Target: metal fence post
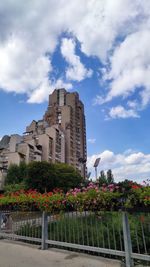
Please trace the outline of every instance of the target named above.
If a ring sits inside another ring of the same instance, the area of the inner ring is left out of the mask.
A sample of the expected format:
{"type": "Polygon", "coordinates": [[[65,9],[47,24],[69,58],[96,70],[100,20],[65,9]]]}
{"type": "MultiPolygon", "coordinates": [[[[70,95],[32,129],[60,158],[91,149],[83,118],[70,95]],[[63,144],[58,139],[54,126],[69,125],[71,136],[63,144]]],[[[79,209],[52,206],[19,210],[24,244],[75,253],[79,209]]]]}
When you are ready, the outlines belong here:
{"type": "Polygon", "coordinates": [[[133,261],[131,257],[132,250],[132,246],[131,239],[130,230],[128,218],[127,212],[123,212],[122,214],[123,224],[123,235],[124,241],[125,253],[125,257],[126,267],[132,267],[133,265],[133,261]]]}
{"type": "Polygon", "coordinates": [[[42,214],[42,238],[41,249],[44,250],[48,248],[48,243],[47,245],[46,241],[48,238],[48,220],[47,213],[44,211],[42,214]]]}

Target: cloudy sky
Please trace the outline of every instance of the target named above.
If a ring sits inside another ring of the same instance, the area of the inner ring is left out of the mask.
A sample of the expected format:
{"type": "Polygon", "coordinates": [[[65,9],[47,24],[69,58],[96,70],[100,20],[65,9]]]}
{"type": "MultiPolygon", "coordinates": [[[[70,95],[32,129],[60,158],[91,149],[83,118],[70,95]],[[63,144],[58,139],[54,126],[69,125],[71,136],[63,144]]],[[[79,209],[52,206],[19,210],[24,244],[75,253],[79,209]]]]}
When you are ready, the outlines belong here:
{"type": "Polygon", "coordinates": [[[47,106],[48,95],[56,88],[64,87],[71,92],[78,91],[85,106],[87,129],[88,159],[88,167],[90,172],[96,157],[101,156],[99,170],[112,168],[116,181],[124,178],[133,179],[139,181],[150,177],[150,73],[150,1],[146,0],[75,0],[57,0],[28,0],[24,1],[16,0],[0,0],[0,7],[0,126],[0,138],[5,134],[17,133],[22,134],[27,126],[33,119],[37,120],[41,118],[47,106]]]}

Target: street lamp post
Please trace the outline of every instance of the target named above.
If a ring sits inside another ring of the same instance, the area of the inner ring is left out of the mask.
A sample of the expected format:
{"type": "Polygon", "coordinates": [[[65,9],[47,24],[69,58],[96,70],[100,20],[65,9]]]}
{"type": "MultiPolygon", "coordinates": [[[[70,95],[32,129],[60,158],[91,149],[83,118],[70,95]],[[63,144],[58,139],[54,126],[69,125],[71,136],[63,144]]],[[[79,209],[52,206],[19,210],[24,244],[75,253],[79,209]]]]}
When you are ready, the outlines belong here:
{"type": "Polygon", "coordinates": [[[94,165],[95,171],[95,175],[96,183],[98,181],[97,174],[97,168],[101,159],[102,158],[97,158],[95,161],[94,165]]]}

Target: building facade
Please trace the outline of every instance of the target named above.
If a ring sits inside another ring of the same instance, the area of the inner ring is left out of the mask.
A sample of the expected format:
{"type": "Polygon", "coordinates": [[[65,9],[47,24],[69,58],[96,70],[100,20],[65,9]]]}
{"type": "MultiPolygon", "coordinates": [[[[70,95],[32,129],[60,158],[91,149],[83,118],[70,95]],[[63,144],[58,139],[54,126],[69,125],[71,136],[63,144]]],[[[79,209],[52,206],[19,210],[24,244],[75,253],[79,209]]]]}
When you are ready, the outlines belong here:
{"type": "Polygon", "coordinates": [[[49,102],[47,110],[44,115],[42,120],[37,121],[33,120],[30,125],[26,127],[25,133],[21,136],[17,134],[14,134],[10,136],[4,136],[0,142],[0,190],[3,186],[5,177],[6,176],[8,167],[13,163],[19,165],[23,161],[27,163],[34,161],[46,161],[51,163],[60,162],[69,164],[79,171],[84,178],[86,177],[86,161],[87,157],[86,148],[86,130],[84,110],[84,105],[80,100],[77,92],[70,93],[63,89],[55,89],[53,93],[49,97],[49,102]]]}
{"type": "Polygon", "coordinates": [[[60,126],[63,130],[66,137],[65,150],[65,162],[71,165],[80,171],[82,176],[86,178],[86,162],[87,158],[86,143],[86,128],[84,110],[84,104],[80,101],[78,93],[75,92],[71,93],[68,92],[64,89],[56,89],[49,97],[49,103],[48,108],[43,118],[44,121],[50,126],[56,124],[60,126]]]}

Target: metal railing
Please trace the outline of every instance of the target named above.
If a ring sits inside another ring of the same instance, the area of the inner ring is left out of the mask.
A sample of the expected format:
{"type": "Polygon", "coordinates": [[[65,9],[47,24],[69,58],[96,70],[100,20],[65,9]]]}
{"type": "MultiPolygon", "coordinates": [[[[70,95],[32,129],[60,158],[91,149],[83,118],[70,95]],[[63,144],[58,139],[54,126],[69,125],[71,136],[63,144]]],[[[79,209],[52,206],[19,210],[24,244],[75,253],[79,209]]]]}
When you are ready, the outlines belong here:
{"type": "Polygon", "coordinates": [[[57,214],[53,214],[36,212],[0,212],[0,238],[7,238],[17,240],[22,240],[26,242],[33,242],[41,245],[41,249],[47,249],[49,245],[65,248],[96,253],[107,256],[120,257],[125,260],[126,267],[132,267],[137,260],[142,260],[150,264],[150,213],[137,213],[129,214],[126,212],[97,212],[85,211],[83,212],[70,212],[57,214]]]}

